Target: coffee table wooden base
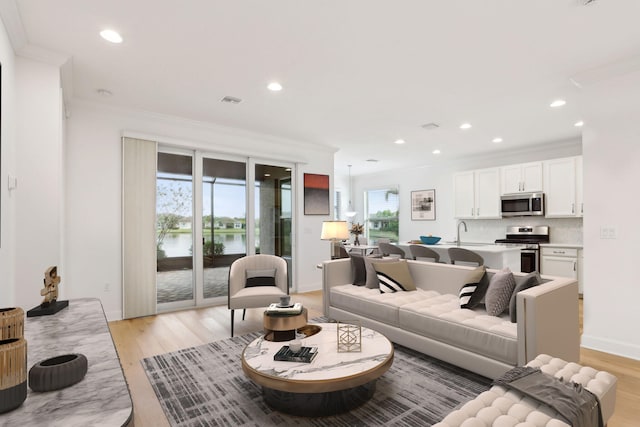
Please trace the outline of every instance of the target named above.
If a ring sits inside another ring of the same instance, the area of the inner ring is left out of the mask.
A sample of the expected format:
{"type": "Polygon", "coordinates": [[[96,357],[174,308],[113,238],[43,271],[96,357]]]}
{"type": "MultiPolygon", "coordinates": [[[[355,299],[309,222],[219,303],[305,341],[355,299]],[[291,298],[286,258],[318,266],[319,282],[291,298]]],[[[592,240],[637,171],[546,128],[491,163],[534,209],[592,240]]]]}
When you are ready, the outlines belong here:
{"type": "Polygon", "coordinates": [[[366,402],[373,396],[376,388],[376,380],[353,388],[323,393],[292,393],[263,387],[263,397],[266,403],[274,409],[281,412],[304,417],[315,417],[328,416],[346,412],[354,409],[366,402]]]}

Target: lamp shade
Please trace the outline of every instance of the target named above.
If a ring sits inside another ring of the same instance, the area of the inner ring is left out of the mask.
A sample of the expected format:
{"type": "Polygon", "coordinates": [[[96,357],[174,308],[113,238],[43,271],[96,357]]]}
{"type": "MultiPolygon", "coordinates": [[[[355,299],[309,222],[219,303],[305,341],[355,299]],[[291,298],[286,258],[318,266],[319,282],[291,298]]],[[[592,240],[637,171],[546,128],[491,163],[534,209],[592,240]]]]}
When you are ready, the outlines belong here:
{"type": "Polygon", "coordinates": [[[321,236],[321,240],[345,240],[349,238],[349,233],[346,221],[323,221],[321,236]]]}

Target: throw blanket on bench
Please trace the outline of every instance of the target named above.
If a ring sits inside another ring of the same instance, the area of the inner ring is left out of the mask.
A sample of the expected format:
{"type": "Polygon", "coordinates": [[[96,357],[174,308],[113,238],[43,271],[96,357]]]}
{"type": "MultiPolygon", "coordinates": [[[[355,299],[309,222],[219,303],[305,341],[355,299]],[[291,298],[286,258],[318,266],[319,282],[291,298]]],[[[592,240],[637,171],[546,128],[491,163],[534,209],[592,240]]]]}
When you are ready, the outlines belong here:
{"type": "Polygon", "coordinates": [[[539,369],[525,366],[514,368],[495,381],[493,384],[517,391],[555,410],[573,427],[603,427],[601,409],[597,397],[579,384],[573,383],[567,383],[544,373],[539,369]]]}

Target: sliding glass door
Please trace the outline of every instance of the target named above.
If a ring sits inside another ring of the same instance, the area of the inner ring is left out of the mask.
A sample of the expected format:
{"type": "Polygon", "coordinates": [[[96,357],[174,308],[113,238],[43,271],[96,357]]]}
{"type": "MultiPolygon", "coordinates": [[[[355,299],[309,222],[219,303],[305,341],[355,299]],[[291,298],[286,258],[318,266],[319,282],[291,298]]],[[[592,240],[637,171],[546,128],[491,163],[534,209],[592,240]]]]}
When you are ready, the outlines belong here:
{"type": "Polygon", "coordinates": [[[157,300],[159,312],[185,307],[227,303],[229,265],[238,258],[253,254],[271,254],[283,257],[288,263],[290,285],[292,274],[292,244],[293,198],[292,169],[290,165],[258,161],[248,158],[197,152],[183,152],[168,149],[158,152],[157,195],[157,300]]]}
{"type": "Polygon", "coordinates": [[[193,305],[195,300],[193,265],[193,157],[187,154],[159,152],[157,162],[156,211],[157,281],[157,302],[159,311],[193,305]]]}
{"type": "Polygon", "coordinates": [[[203,298],[207,299],[227,296],[228,275],[229,267],[233,261],[247,254],[247,220],[246,163],[241,161],[226,160],[203,157],[202,162],[202,257],[204,273],[203,278],[203,298]]]}

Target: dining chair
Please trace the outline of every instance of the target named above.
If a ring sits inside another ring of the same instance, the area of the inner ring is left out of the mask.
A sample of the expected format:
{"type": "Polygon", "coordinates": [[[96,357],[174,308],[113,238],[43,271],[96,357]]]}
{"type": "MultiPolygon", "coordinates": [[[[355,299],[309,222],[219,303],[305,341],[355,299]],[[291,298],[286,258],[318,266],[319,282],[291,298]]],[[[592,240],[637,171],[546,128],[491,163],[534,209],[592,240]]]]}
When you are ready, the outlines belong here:
{"type": "Polygon", "coordinates": [[[415,260],[432,262],[436,262],[436,263],[440,262],[440,257],[439,253],[434,250],[421,245],[410,245],[409,248],[413,259],[415,260]]]}
{"type": "Polygon", "coordinates": [[[484,261],[483,257],[476,253],[470,250],[463,248],[456,247],[448,248],[448,254],[452,264],[471,265],[475,265],[477,266],[484,265],[484,261]]]}

